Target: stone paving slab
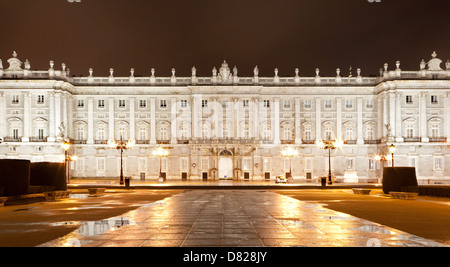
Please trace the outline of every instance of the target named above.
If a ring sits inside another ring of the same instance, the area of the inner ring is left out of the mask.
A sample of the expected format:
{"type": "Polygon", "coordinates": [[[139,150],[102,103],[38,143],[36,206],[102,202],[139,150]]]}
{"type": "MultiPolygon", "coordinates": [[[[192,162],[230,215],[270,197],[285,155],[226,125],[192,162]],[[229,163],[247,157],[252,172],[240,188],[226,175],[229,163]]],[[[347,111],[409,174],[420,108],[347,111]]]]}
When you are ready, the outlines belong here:
{"type": "Polygon", "coordinates": [[[121,246],[132,247],[231,247],[235,246],[242,247],[289,247],[293,246],[326,247],[404,246],[433,247],[445,245],[385,226],[328,209],[316,203],[301,201],[269,191],[223,190],[192,190],[146,205],[117,217],[98,222],[89,222],[82,225],[78,231],[53,241],[46,243],[40,246],[58,246],[117,247],[121,246]]]}

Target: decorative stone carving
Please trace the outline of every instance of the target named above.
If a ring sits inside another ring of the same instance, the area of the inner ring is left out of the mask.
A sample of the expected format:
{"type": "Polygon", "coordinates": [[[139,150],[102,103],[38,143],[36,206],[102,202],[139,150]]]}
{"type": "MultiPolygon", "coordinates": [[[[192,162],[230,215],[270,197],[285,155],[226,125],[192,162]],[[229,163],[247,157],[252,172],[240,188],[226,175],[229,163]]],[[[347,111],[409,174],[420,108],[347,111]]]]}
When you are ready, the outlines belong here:
{"type": "Polygon", "coordinates": [[[443,69],[440,66],[440,65],[442,62],[442,60],[438,58],[437,57],[437,53],[434,51],[432,55],[433,58],[429,61],[427,65],[428,65],[428,70],[433,71],[438,71],[443,69]]]}
{"type": "Polygon", "coordinates": [[[9,68],[5,70],[12,71],[22,71],[21,64],[22,66],[22,62],[17,58],[17,54],[15,50],[13,53],[13,58],[8,59],[9,67],[9,68]]]}

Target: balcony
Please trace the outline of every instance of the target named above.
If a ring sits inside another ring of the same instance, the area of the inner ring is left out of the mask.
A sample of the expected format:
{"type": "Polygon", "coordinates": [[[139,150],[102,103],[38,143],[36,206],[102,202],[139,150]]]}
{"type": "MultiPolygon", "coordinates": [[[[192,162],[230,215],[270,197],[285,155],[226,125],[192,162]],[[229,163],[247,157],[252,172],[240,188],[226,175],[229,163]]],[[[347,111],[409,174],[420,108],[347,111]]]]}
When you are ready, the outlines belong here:
{"type": "Polygon", "coordinates": [[[187,139],[180,139],[182,140],[177,140],[177,143],[180,144],[189,144],[189,140],[187,139]]]}
{"type": "Polygon", "coordinates": [[[404,142],[421,142],[421,138],[419,137],[402,137],[404,138],[404,142]]]}
{"type": "Polygon", "coordinates": [[[170,140],[157,140],[157,144],[170,144],[170,140]]]}
{"type": "Polygon", "coordinates": [[[79,144],[86,144],[87,142],[87,140],[72,140],[72,143],[76,145],[79,144]]]}
{"type": "Polygon", "coordinates": [[[212,138],[208,139],[202,139],[190,140],[189,143],[192,144],[260,144],[265,142],[269,142],[272,143],[272,141],[261,141],[254,138],[212,138]]]}
{"type": "Polygon", "coordinates": [[[3,140],[5,142],[21,142],[21,139],[23,138],[19,137],[4,137],[3,140]]]}
{"type": "Polygon", "coordinates": [[[364,144],[381,144],[381,140],[380,139],[378,140],[364,140],[364,144]]]}
{"type": "Polygon", "coordinates": [[[294,144],[295,143],[294,140],[280,140],[281,144],[294,144]]]}
{"type": "Polygon", "coordinates": [[[151,142],[148,140],[136,140],[136,144],[140,145],[141,144],[148,144],[151,142]]]}
{"type": "Polygon", "coordinates": [[[316,140],[302,140],[302,144],[315,144],[316,140]]]}
{"type": "Polygon", "coordinates": [[[357,142],[357,140],[344,140],[344,144],[356,144],[357,142]]]}
{"type": "Polygon", "coordinates": [[[102,144],[106,145],[107,144],[107,140],[94,140],[94,144],[102,144]]]}
{"type": "Polygon", "coordinates": [[[30,137],[29,140],[31,142],[47,142],[47,137],[30,137]]]}
{"type": "Polygon", "coordinates": [[[447,142],[447,137],[429,137],[429,142],[447,142]]]}

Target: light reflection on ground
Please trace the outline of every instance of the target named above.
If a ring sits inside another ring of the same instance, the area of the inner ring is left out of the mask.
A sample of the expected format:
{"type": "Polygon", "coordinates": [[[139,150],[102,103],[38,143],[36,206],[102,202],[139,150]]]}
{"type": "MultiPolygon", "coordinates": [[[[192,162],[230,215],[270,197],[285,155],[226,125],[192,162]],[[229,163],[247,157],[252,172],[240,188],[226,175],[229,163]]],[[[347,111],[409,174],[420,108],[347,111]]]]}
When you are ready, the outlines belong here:
{"type": "Polygon", "coordinates": [[[61,238],[41,245],[42,246],[147,246],[152,247],[161,246],[165,247],[186,246],[278,246],[308,246],[312,247],[331,246],[348,246],[353,247],[376,246],[443,246],[442,244],[343,213],[334,211],[316,203],[300,201],[290,197],[264,191],[252,191],[252,195],[245,190],[192,190],[156,202],[143,205],[137,209],[116,217],[101,221],[81,223],[78,230],[61,238]]]}

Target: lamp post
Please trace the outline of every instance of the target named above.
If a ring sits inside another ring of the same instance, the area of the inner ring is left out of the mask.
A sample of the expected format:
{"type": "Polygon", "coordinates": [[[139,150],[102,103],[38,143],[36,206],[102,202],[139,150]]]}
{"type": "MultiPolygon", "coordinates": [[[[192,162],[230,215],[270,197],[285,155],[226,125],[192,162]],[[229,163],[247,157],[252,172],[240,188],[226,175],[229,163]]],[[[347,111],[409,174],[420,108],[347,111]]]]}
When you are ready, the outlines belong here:
{"type": "Polygon", "coordinates": [[[292,157],[293,157],[298,155],[298,151],[292,147],[290,146],[287,147],[281,151],[282,156],[285,157],[289,157],[290,159],[289,177],[290,179],[292,176],[292,157]]]}
{"type": "Polygon", "coordinates": [[[170,154],[169,153],[168,149],[164,148],[160,146],[161,147],[159,147],[153,151],[153,155],[159,157],[160,161],[159,176],[160,179],[162,175],[161,161],[162,163],[162,157],[166,157],[170,154]]]}
{"type": "Polygon", "coordinates": [[[394,167],[394,152],[396,151],[396,147],[393,145],[395,144],[391,144],[389,147],[389,152],[391,153],[392,159],[392,167],[394,167]]]}
{"type": "Polygon", "coordinates": [[[129,140],[125,142],[123,140],[121,135],[120,140],[120,142],[116,143],[115,141],[111,140],[109,141],[109,145],[112,149],[113,148],[120,150],[120,185],[122,185],[124,184],[123,173],[123,150],[132,148],[134,145],[134,140],[129,140]]]}
{"type": "Polygon", "coordinates": [[[331,161],[331,149],[336,149],[342,147],[343,142],[341,140],[337,140],[333,141],[329,140],[325,141],[319,140],[317,142],[318,147],[322,149],[328,149],[329,171],[328,169],[328,184],[332,185],[331,161]]]}

